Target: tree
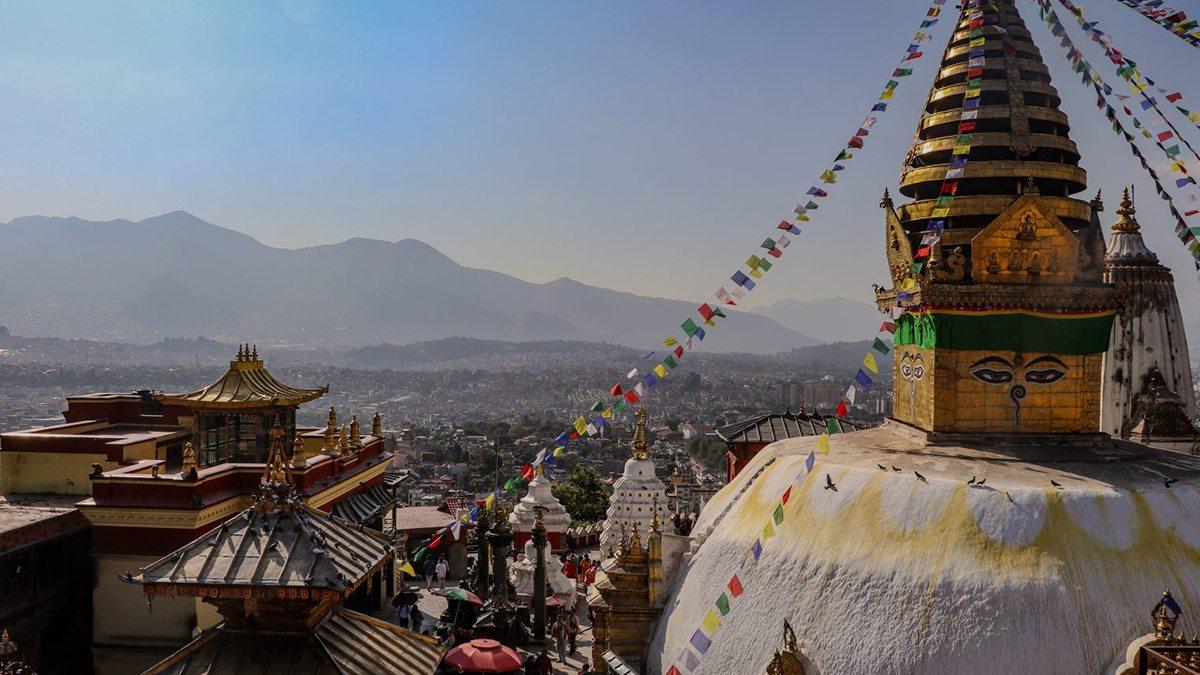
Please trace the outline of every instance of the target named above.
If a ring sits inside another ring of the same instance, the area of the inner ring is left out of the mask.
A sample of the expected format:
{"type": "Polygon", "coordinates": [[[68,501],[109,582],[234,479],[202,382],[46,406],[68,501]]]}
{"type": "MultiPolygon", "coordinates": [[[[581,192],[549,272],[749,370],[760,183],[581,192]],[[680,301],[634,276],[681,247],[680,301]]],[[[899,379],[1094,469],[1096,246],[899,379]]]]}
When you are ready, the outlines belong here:
{"type": "Polygon", "coordinates": [[[580,525],[604,520],[612,492],[612,488],[602,480],[598,472],[592,467],[575,466],[567,480],[553,483],[552,488],[553,495],[559,500],[571,515],[574,524],[580,525]]]}

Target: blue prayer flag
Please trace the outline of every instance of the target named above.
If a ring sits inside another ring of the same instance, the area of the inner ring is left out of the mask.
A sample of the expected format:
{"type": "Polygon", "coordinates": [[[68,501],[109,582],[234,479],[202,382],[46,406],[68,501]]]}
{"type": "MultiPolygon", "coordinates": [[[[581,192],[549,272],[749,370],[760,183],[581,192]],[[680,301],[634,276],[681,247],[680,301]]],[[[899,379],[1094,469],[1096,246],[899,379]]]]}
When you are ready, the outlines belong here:
{"type": "Polygon", "coordinates": [[[884,102],[879,102],[872,107],[871,111],[877,111],[882,112],[887,110],[887,104],[884,102]]]}
{"type": "Polygon", "coordinates": [[[749,279],[747,275],[739,270],[730,277],[732,281],[740,286],[744,286],[749,279]]]}
{"type": "Polygon", "coordinates": [[[1176,180],[1176,184],[1178,188],[1182,188],[1189,183],[1189,178],[1181,178],[1176,180]]]}
{"type": "Polygon", "coordinates": [[[863,370],[859,369],[854,378],[855,383],[864,391],[868,391],[873,388],[874,383],[863,370]]]}
{"type": "Polygon", "coordinates": [[[701,629],[697,629],[690,640],[691,645],[701,654],[705,653],[711,644],[711,640],[705,635],[701,629]]]}
{"type": "Polygon", "coordinates": [[[702,341],[705,337],[705,333],[704,329],[698,326],[695,333],[695,337],[702,341]]]}
{"type": "Polygon", "coordinates": [[[810,451],[810,453],[805,461],[805,466],[808,472],[812,471],[815,464],[815,453],[810,451]]]}
{"type": "Polygon", "coordinates": [[[757,561],[760,557],[762,552],[762,546],[761,541],[756,539],[756,540],[752,548],[752,552],[755,560],[757,561]]]}
{"type": "Polygon", "coordinates": [[[1149,97],[1141,102],[1141,106],[1143,110],[1147,110],[1152,107],[1157,103],[1154,97],[1149,97]]]}
{"type": "Polygon", "coordinates": [[[645,378],[645,382],[646,386],[651,387],[655,386],[657,379],[653,373],[648,373],[645,378]]]}
{"type": "Polygon", "coordinates": [[[565,431],[559,435],[555,440],[555,445],[565,445],[569,439],[569,432],[565,431]]]}
{"type": "Polygon", "coordinates": [[[470,521],[475,522],[477,519],[479,514],[480,508],[479,504],[475,504],[472,508],[469,513],[469,517],[470,521]]]}

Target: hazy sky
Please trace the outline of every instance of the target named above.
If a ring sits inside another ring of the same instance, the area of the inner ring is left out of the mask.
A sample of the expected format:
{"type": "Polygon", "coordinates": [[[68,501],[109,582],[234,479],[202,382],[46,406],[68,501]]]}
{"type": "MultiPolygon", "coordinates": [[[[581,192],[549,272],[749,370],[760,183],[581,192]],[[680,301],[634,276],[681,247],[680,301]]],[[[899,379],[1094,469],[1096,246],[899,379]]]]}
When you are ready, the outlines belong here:
{"type": "MultiPolygon", "coordinates": [[[[0,7],[0,220],[29,214],[138,219],[179,208],[277,246],[296,247],[357,237],[424,240],[461,262],[542,282],[561,277],[647,294],[700,299],[712,292],[757,245],[833,157],[864,116],[928,6],[925,0],[857,2],[490,2],[352,3],[291,0],[284,2],[27,2],[0,7]]],[[[935,26],[935,39],[812,224],[756,293],[760,302],[787,297],[870,297],[870,283],[885,280],[879,194],[895,182],[952,21],[935,26]]],[[[1150,243],[1178,273],[1181,297],[1195,317],[1197,282],[1163,208],[1072,72],[1029,1],[1017,2],[1052,71],[1089,172],[1089,194],[1103,186],[1111,223],[1121,183],[1139,180],[1140,218],[1150,243]]],[[[1200,109],[1200,52],[1113,1],[1094,1],[1086,9],[1152,77],[1184,92],[1186,106],[1200,109]]],[[[1088,53],[1107,79],[1116,80],[1098,48],[1088,53]]]]}

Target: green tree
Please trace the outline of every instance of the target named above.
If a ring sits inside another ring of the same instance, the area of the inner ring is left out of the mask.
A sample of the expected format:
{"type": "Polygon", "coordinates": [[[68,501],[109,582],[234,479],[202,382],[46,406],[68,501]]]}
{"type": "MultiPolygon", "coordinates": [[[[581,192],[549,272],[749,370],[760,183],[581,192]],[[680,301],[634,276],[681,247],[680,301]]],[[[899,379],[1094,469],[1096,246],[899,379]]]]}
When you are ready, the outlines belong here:
{"type": "Polygon", "coordinates": [[[552,488],[553,495],[559,500],[571,515],[574,524],[581,525],[604,520],[612,492],[612,488],[602,480],[598,472],[592,467],[575,466],[567,480],[553,483],[552,488]]]}

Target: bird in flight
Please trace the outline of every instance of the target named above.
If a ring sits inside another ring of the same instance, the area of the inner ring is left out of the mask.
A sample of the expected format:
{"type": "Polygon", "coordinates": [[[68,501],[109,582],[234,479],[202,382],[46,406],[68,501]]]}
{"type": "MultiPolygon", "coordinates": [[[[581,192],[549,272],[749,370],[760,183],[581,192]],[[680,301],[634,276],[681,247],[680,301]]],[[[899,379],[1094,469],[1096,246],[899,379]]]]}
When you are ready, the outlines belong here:
{"type": "Polygon", "coordinates": [[[832,490],[836,492],[838,491],[836,485],[828,473],[826,476],[826,484],[823,488],[827,490],[832,490]]]}
{"type": "Polygon", "coordinates": [[[914,470],[914,473],[917,479],[923,482],[927,482],[926,478],[921,474],[918,472],[914,470]]]}

